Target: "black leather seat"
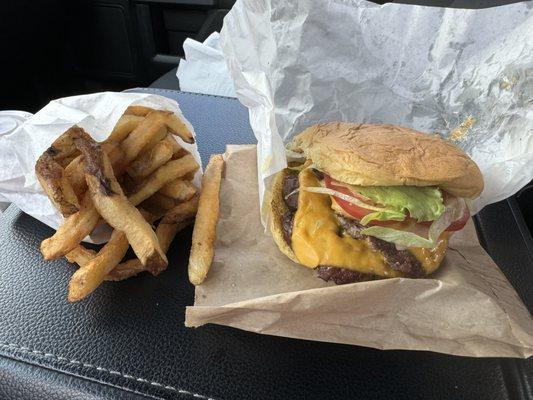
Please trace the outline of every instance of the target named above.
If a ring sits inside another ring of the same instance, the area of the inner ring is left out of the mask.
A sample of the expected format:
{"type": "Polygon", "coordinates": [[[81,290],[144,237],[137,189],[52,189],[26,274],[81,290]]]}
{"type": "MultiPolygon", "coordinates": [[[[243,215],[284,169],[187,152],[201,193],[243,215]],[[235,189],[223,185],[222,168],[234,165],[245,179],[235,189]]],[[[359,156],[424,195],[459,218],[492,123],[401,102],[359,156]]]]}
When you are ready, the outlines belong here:
{"type": "MultiPolygon", "coordinates": [[[[0,221],[0,398],[5,399],[233,399],[276,399],[373,398],[436,399],[453,398],[514,399],[531,398],[533,363],[527,360],[461,358],[425,352],[383,351],[359,347],[307,341],[253,334],[225,327],[210,325],[193,330],[183,327],[185,305],[193,303],[193,290],[187,279],[186,267],[190,242],[190,230],[181,232],[170,249],[170,268],[157,279],[147,274],[122,282],[105,284],[86,300],[75,304],[66,303],[67,283],[75,268],[62,260],[44,263],[38,249],[40,241],[51,234],[52,230],[11,206],[0,221]]],[[[223,152],[226,143],[253,143],[254,139],[248,123],[247,110],[233,99],[154,89],[142,89],[176,99],[198,133],[198,142],[204,164],[210,154],[223,152]]],[[[501,254],[496,257],[501,266],[513,268],[513,259],[521,250],[514,244],[514,254],[501,254]]],[[[495,245],[489,240],[495,229],[502,230],[501,221],[498,227],[480,223],[488,249],[495,245]]],[[[530,287],[530,281],[514,283],[518,287],[530,287]]]]}

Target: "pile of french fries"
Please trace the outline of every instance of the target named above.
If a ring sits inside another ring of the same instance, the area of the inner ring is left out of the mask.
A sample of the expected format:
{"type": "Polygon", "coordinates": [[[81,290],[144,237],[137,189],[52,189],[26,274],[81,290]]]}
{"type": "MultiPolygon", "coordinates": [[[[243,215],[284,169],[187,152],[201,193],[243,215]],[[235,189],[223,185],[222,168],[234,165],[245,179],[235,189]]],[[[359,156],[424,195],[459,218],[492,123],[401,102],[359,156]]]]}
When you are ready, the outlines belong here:
{"type": "MultiPolygon", "coordinates": [[[[166,254],[176,233],[192,222],[197,212],[199,200],[198,190],[191,182],[199,166],[194,157],[177,142],[174,136],[179,136],[185,143],[195,143],[192,134],[184,123],[172,112],[153,109],[141,106],[130,106],[104,142],[97,142],[80,127],[74,126],[57,139],[38,160],[35,168],[37,176],[46,194],[65,219],[53,236],[44,240],[40,248],[45,261],[65,257],[70,262],[78,264],[79,268],[73,275],[69,283],[68,300],[72,302],[85,298],[106,280],[122,280],[144,271],[157,275],[169,265],[166,254]],[[81,245],[82,240],[103,223],[114,229],[109,240],[98,252],[81,245]],[[131,245],[136,258],[122,261],[131,245]]],[[[216,196],[216,218],[218,218],[218,190],[216,196]]],[[[212,247],[213,238],[206,238],[212,247]]]]}

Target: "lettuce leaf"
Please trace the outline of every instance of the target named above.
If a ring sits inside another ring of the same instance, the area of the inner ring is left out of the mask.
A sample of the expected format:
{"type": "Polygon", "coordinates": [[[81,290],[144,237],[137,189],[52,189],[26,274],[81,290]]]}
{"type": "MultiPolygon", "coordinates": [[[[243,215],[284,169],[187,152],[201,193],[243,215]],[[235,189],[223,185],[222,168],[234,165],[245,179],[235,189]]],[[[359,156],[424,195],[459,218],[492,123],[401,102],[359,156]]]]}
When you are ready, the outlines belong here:
{"type": "Polygon", "coordinates": [[[433,221],[439,218],[443,213],[445,209],[441,192],[437,187],[392,186],[383,187],[359,186],[350,185],[349,188],[366,198],[389,209],[406,214],[408,212],[410,216],[418,221],[433,221]]]}
{"type": "Polygon", "coordinates": [[[464,215],[466,205],[464,199],[452,198],[446,206],[444,211],[440,217],[431,224],[428,234],[428,239],[411,232],[403,231],[381,226],[372,226],[361,230],[362,234],[373,236],[388,242],[394,243],[403,247],[422,247],[431,249],[435,247],[440,236],[452,223],[460,218],[464,215]]]}

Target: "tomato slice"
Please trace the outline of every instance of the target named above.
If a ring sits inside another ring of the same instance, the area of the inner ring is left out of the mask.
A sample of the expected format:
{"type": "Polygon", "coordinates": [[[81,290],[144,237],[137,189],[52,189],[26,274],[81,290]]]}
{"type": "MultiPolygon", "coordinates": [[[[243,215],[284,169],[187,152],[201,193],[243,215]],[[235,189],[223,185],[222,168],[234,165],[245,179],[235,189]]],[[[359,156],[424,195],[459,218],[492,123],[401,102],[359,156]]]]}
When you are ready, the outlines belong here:
{"type": "MultiPolygon", "coordinates": [[[[334,197],[334,201],[348,214],[357,219],[360,220],[365,216],[373,212],[374,211],[363,208],[337,197],[334,197]]],[[[328,175],[324,174],[324,182],[327,188],[334,190],[350,196],[355,197],[364,202],[370,205],[376,205],[369,203],[367,199],[354,193],[344,186],[339,185],[335,185],[334,181],[328,175]]],[[[384,226],[396,223],[399,221],[378,221],[374,220],[369,222],[368,225],[377,225],[384,226]]]]}
{"type": "Polygon", "coordinates": [[[462,229],[466,224],[470,218],[470,213],[467,206],[466,208],[465,206],[465,212],[461,218],[453,222],[453,223],[445,230],[450,232],[454,231],[458,231],[462,229]]]}
{"type": "MultiPolygon", "coordinates": [[[[373,212],[374,211],[363,208],[337,197],[334,197],[334,201],[348,214],[357,219],[360,220],[365,216],[373,212]]],[[[324,174],[324,182],[327,188],[331,189],[356,198],[370,205],[377,205],[372,203],[369,203],[367,199],[355,193],[354,193],[344,186],[340,185],[336,185],[334,181],[328,175],[324,174]]],[[[449,232],[458,231],[462,229],[470,218],[470,213],[467,207],[464,214],[460,219],[453,222],[446,230],[449,232]]],[[[385,226],[398,223],[398,221],[378,221],[374,220],[369,222],[368,225],[374,225],[385,226]]],[[[416,223],[425,227],[429,227],[432,223],[432,221],[425,221],[416,223]]],[[[407,217],[404,222],[410,221],[417,222],[411,218],[407,217]]]]}

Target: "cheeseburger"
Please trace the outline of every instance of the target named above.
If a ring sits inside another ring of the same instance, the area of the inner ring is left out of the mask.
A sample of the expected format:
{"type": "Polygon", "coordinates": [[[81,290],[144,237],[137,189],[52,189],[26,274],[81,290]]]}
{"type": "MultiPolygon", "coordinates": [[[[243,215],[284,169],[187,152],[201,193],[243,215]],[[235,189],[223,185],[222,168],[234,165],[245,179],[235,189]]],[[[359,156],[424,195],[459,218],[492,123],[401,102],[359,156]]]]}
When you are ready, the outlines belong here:
{"type": "Polygon", "coordinates": [[[288,148],[290,165],[275,176],[270,203],[270,226],[275,242],[283,253],[297,263],[315,270],[319,278],[341,284],[374,279],[398,277],[421,278],[433,273],[442,262],[451,235],[464,227],[470,217],[467,202],[480,194],[483,189],[483,178],[477,165],[458,147],[436,136],[393,125],[378,125],[331,122],[312,126],[296,136],[288,148]]]}

